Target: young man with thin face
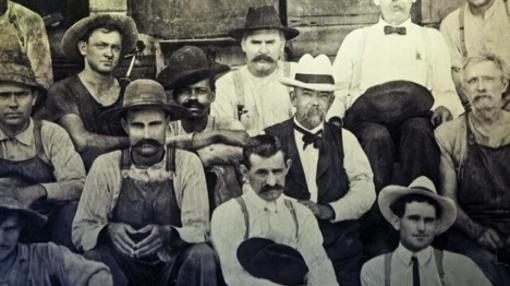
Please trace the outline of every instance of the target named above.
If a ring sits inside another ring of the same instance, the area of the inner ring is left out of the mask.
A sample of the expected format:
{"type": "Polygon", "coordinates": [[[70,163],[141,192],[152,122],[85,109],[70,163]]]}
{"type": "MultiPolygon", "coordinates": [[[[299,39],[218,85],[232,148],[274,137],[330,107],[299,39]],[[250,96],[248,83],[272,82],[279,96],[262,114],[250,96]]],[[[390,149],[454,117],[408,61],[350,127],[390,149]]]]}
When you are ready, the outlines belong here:
{"type": "Polygon", "coordinates": [[[492,285],[475,263],[465,256],[451,252],[434,249],[431,245],[434,240],[435,236],[447,230],[455,222],[456,210],[455,205],[451,199],[438,196],[432,182],[427,177],[419,177],[407,187],[395,185],[391,185],[384,188],[379,195],[378,203],[384,217],[399,233],[399,246],[392,252],[373,258],[364,264],[361,273],[361,281],[363,286],[374,285],[406,285],[410,286],[429,285],[492,285]]]}
{"type": "Polygon", "coordinates": [[[121,103],[121,87],[113,72],[124,55],[134,49],[138,35],[135,23],[130,17],[119,15],[100,14],[90,16],[79,21],[67,30],[62,39],[61,47],[66,57],[74,61],[83,63],[83,69],[78,73],[56,83],[48,92],[48,101],[45,107],[37,116],[49,119],[61,125],[68,131],[83,159],[87,170],[98,155],[114,149],[128,147],[128,141],[123,130],[118,122],[113,123],[99,116],[100,112],[118,107],[121,103]]]}

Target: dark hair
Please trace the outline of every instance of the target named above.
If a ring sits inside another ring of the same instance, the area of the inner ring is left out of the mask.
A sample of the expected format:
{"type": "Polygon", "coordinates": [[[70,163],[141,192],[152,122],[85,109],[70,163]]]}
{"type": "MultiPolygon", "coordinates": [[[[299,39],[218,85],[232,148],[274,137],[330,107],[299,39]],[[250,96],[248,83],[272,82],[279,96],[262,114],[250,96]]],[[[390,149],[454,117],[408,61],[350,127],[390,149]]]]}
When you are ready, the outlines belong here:
{"type": "Polygon", "coordinates": [[[288,158],[287,155],[283,150],[280,141],[274,136],[265,134],[263,135],[258,135],[250,138],[247,143],[243,148],[243,157],[241,163],[247,167],[247,168],[251,168],[250,156],[253,154],[266,158],[268,158],[274,155],[280,151],[283,153],[285,162],[288,158]]]}
{"type": "Polygon", "coordinates": [[[439,203],[435,200],[427,196],[420,194],[408,194],[410,195],[405,195],[393,202],[390,206],[391,211],[400,218],[402,218],[405,212],[405,208],[406,204],[413,202],[425,202],[431,204],[435,208],[436,214],[436,218],[440,218],[442,214],[442,209],[439,203]]]}
{"type": "Polygon", "coordinates": [[[122,30],[116,25],[112,23],[104,23],[104,24],[92,26],[84,35],[81,40],[81,41],[88,42],[89,39],[92,33],[97,30],[100,30],[107,33],[115,31],[121,34],[121,37],[123,37],[122,30]]]}

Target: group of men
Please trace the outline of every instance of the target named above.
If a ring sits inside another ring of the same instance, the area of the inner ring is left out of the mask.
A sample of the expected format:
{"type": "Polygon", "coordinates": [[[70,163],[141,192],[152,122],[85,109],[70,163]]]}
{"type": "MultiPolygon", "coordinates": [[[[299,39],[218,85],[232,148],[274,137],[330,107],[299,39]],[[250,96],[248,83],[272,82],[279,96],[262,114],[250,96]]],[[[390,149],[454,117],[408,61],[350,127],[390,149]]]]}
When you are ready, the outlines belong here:
{"type": "Polygon", "coordinates": [[[0,0],[0,37],[4,37],[0,49],[0,285],[272,285],[510,285],[510,168],[505,164],[510,158],[510,113],[506,110],[510,55],[505,41],[510,40],[510,4],[504,0],[471,0],[443,20],[441,31],[416,25],[409,20],[414,0],[373,0],[382,12],[379,23],[352,31],[343,41],[332,65],[328,56],[304,54],[296,64],[284,61],[286,42],[298,36],[300,31],[282,24],[274,6],[249,7],[244,26],[229,33],[239,41],[247,63],[236,69],[211,61],[199,47],[185,46],[175,50],[156,79],[136,79],[124,87],[113,74],[123,56],[133,50],[139,35],[134,21],[126,15],[94,14],[73,24],[62,37],[61,50],[70,59],[83,64],[81,72],[53,84],[46,32],[38,15],[10,0],[0,0]]]}

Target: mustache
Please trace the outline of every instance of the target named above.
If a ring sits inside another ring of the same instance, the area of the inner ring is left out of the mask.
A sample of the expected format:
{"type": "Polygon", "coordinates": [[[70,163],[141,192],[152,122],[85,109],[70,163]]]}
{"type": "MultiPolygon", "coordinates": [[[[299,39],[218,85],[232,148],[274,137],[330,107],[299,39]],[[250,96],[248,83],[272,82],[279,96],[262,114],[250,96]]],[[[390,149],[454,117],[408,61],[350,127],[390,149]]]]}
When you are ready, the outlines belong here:
{"type": "Polygon", "coordinates": [[[143,146],[146,145],[150,145],[156,147],[162,147],[163,145],[159,142],[157,140],[151,139],[141,139],[133,145],[134,148],[138,148],[143,146]]]}
{"type": "Polygon", "coordinates": [[[260,192],[261,194],[264,193],[271,191],[283,191],[284,189],[285,188],[281,185],[277,184],[273,186],[268,185],[264,185],[261,189],[260,192]]]}
{"type": "Polygon", "coordinates": [[[204,105],[197,100],[193,100],[195,99],[191,100],[190,100],[184,103],[183,106],[184,107],[189,109],[190,108],[197,108],[204,109],[205,107],[204,105]]]}
{"type": "Polygon", "coordinates": [[[265,55],[266,54],[262,54],[257,56],[252,60],[254,62],[263,61],[272,62],[270,63],[275,62],[275,60],[269,56],[265,55]]]}

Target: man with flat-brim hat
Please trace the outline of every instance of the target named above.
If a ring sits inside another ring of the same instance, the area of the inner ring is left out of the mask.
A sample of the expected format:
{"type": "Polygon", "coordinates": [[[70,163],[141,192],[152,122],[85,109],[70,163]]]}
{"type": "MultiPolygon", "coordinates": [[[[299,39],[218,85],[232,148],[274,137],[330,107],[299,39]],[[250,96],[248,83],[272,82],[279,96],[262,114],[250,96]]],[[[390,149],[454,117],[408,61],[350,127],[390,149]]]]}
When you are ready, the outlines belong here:
{"type": "Polygon", "coordinates": [[[48,101],[45,107],[38,116],[54,121],[63,126],[69,133],[84,161],[87,170],[95,158],[99,155],[115,149],[128,147],[129,143],[119,122],[111,122],[99,117],[100,112],[118,107],[122,103],[121,86],[113,73],[123,56],[134,49],[138,38],[137,28],[132,18],[123,15],[111,14],[96,14],[82,19],[77,22],[66,31],[61,42],[61,50],[68,59],[76,62],[83,63],[83,69],[79,73],[55,83],[48,92],[48,101]]]}
{"type": "Polygon", "coordinates": [[[244,147],[241,169],[245,182],[243,195],[224,203],[214,211],[211,223],[211,238],[219,257],[224,278],[227,285],[338,285],[332,265],[322,245],[323,239],[316,220],[312,213],[307,208],[283,194],[286,184],[285,177],[293,162],[287,156],[277,137],[265,134],[252,137],[244,147]]]}
{"type": "Polygon", "coordinates": [[[199,158],[193,153],[165,145],[170,120],[178,120],[187,114],[185,109],[168,101],[164,88],[156,80],[140,79],[132,82],[127,86],[121,107],[107,111],[107,116],[114,120],[119,120],[128,135],[130,145],[127,149],[116,150],[99,156],[91,167],[73,224],[73,241],[78,249],[85,251],[85,256],[103,262],[109,266],[112,271],[115,285],[167,285],[174,279],[178,285],[216,285],[216,268],[214,252],[205,242],[209,226],[209,210],[207,190],[203,168],[199,158]]]}
{"type": "Polygon", "coordinates": [[[3,191],[0,195],[0,285],[30,285],[37,286],[62,285],[77,286],[112,285],[112,278],[109,270],[104,264],[84,259],[81,255],[75,254],[65,247],[50,243],[23,244],[19,242],[20,233],[27,228],[40,228],[46,223],[47,218],[41,214],[27,208],[16,193],[3,191]]]}
{"type": "Polygon", "coordinates": [[[49,222],[43,229],[35,232],[25,231],[21,238],[24,242],[50,241],[72,248],[71,235],[71,224],[85,179],[85,171],[83,163],[68,134],[63,128],[51,122],[35,119],[31,115],[33,110],[44,98],[47,90],[37,82],[26,54],[17,48],[11,49],[0,49],[0,195],[5,191],[12,191],[18,193],[20,199],[23,204],[49,217],[49,222]]]}
{"type": "Polygon", "coordinates": [[[246,59],[246,64],[218,79],[217,84],[217,97],[211,108],[211,114],[217,117],[228,117],[240,120],[250,135],[258,134],[266,127],[292,117],[293,109],[290,101],[288,89],[279,82],[278,78],[282,76],[288,76],[292,70],[290,62],[286,62],[284,53],[286,42],[294,38],[299,34],[298,30],[283,25],[274,7],[269,5],[259,7],[249,7],[244,27],[231,31],[230,35],[241,43],[241,47],[246,59]]]}
{"type": "Polygon", "coordinates": [[[171,144],[197,153],[201,159],[205,168],[211,209],[225,201],[241,194],[240,184],[237,178],[235,167],[242,156],[242,146],[246,143],[248,136],[243,126],[238,120],[227,117],[216,117],[209,114],[211,104],[215,99],[215,82],[217,76],[228,71],[230,67],[214,62],[210,63],[206,55],[200,48],[192,46],[184,46],[173,53],[168,62],[167,67],[160,72],[157,79],[166,89],[177,103],[187,109],[189,115],[185,118],[171,123],[171,135],[167,142],[171,144]]]}
{"type": "Polygon", "coordinates": [[[408,286],[427,285],[492,285],[485,275],[472,260],[460,254],[437,249],[431,246],[435,237],[449,229],[455,221],[457,214],[455,203],[449,198],[438,195],[433,182],[424,175],[415,179],[409,186],[391,185],[385,187],[380,193],[378,199],[378,204],[384,218],[399,232],[400,240],[399,246],[392,252],[375,257],[364,264],[361,274],[361,281],[363,286],[374,285],[404,285],[408,286]]]}
{"type": "Polygon", "coordinates": [[[369,162],[359,143],[352,133],[333,124],[325,121],[326,115],[334,100],[334,79],[332,75],[331,63],[327,55],[320,55],[314,58],[308,53],[301,57],[296,67],[296,72],[293,78],[285,77],[281,79],[282,83],[291,87],[291,101],[296,110],[294,117],[265,129],[266,133],[278,137],[285,152],[293,162],[286,177],[286,185],[285,194],[298,200],[310,209],[316,217],[324,239],[323,244],[335,270],[338,283],[342,285],[359,285],[359,273],[362,261],[362,247],[359,237],[359,218],[369,210],[375,200],[373,177],[369,162]]]}

